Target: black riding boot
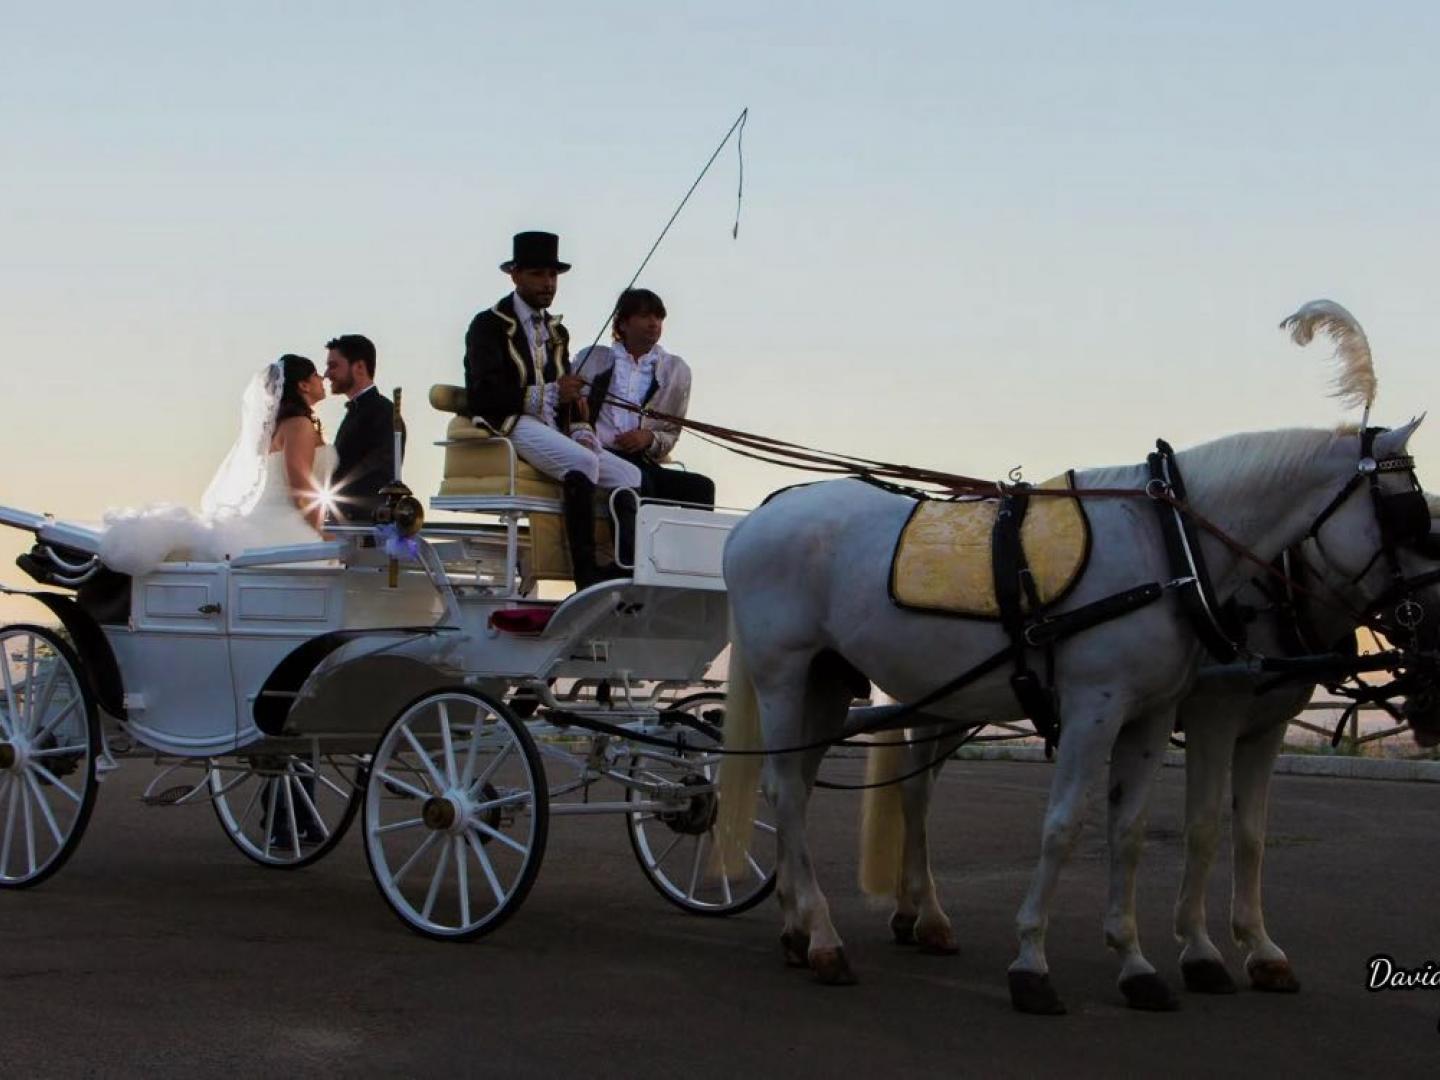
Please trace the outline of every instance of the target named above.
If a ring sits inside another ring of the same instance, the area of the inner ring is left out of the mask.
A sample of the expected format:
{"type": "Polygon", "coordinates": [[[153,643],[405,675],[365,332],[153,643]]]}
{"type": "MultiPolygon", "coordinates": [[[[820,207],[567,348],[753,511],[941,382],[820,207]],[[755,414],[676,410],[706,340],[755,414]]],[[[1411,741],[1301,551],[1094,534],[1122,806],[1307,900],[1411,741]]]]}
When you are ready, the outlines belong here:
{"type": "Polygon", "coordinates": [[[582,589],[601,580],[597,570],[594,535],[595,523],[594,502],[595,484],[585,475],[577,470],[566,474],[562,479],[564,519],[574,578],[577,588],[582,589]]]}

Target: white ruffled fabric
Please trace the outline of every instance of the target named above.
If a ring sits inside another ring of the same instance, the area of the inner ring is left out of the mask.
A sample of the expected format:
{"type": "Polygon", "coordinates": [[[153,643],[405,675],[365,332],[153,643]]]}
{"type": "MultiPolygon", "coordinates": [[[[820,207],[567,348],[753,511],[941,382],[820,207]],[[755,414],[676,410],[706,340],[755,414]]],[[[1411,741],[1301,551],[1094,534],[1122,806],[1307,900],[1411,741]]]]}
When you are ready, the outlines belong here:
{"type": "MultiPolygon", "coordinates": [[[[273,452],[267,457],[264,490],[247,514],[202,515],[180,505],[168,503],[107,512],[100,548],[101,560],[111,569],[134,576],[150,573],[162,563],[175,561],[220,562],[251,549],[318,542],[322,538],[294,505],[284,470],[283,454],[273,452]]],[[[317,448],[313,473],[320,488],[325,489],[335,466],[335,450],[330,445],[317,448]]]]}

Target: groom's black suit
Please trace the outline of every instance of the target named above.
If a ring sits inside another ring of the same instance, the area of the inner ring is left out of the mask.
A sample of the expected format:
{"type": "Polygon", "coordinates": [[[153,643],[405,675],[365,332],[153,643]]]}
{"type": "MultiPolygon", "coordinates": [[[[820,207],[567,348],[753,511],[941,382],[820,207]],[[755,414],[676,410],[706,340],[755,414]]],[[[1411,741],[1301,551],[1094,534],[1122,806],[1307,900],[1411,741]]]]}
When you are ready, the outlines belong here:
{"type": "MultiPolygon", "coordinates": [[[[369,524],[380,501],[379,490],[394,479],[394,404],[372,385],[346,404],[346,414],[335,436],[337,458],[336,477],[333,485],[337,498],[335,516],[341,522],[349,524],[369,524]]],[[[404,427],[402,419],[401,427],[403,440],[404,427]]]]}

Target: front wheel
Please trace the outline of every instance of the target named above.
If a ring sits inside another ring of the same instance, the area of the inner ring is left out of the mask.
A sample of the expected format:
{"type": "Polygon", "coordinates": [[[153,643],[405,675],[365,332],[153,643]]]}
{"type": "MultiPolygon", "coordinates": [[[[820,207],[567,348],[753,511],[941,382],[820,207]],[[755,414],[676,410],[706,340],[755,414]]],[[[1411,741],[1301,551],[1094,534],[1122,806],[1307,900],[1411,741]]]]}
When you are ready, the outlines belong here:
{"type": "Polygon", "coordinates": [[[495,929],[524,901],[540,868],[548,832],[549,797],[544,769],[531,736],[523,724],[501,703],[472,689],[429,692],[404,709],[390,725],[375,751],[365,796],[364,825],[366,854],[378,889],[397,916],[418,934],[442,940],[467,941],[495,929]]]}
{"type": "Polygon", "coordinates": [[[77,847],[93,808],[97,789],[96,764],[100,746],[98,715],[76,655],[57,634],[41,627],[18,625],[0,630],[0,676],[4,679],[0,698],[0,888],[17,889],[35,886],[59,870],[77,847]]]}
{"type": "MultiPolygon", "coordinates": [[[[715,783],[721,756],[701,747],[683,754],[636,744],[629,761],[627,801],[646,806],[626,814],[627,831],[638,863],[653,887],[669,902],[694,915],[725,916],[741,913],[764,901],[775,889],[776,832],[763,797],[759,803],[751,848],[744,870],[733,876],[717,872],[710,864],[714,846],[713,824],[716,812],[715,783]]],[[[725,694],[718,692],[701,692],[682,699],[670,707],[704,722],[710,730],[723,727],[725,694]]],[[[697,733],[687,730],[687,738],[694,740],[697,733]]]]}

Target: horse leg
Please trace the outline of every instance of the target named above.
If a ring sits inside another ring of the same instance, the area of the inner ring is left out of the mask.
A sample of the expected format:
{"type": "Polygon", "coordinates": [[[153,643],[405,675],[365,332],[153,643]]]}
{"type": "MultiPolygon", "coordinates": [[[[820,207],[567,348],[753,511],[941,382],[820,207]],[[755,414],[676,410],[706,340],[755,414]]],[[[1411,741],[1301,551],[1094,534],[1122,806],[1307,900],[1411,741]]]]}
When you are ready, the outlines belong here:
{"type": "Polygon", "coordinates": [[[1261,898],[1261,875],[1267,823],[1269,787],[1276,758],[1283,743],[1287,725],[1280,723],[1236,745],[1234,763],[1234,790],[1232,930],[1236,943],[1247,949],[1246,969],[1255,990],[1296,993],[1301,987],[1285,954],[1269,937],[1265,929],[1261,898]]]}
{"type": "Polygon", "coordinates": [[[1111,750],[1108,797],[1109,813],[1109,899],[1104,926],[1106,944],[1122,957],[1119,986],[1130,1007],[1150,1011],[1168,1011],[1178,1008],[1178,1000],[1145,957],[1140,947],[1135,909],[1135,888],[1138,865],[1142,849],[1151,788],[1161,765],[1174,718],[1174,710],[1166,708],[1143,713],[1120,731],[1111,750]]]}
{"type": "MultiPolygon", "coordinates": [[[[831,921],[827,901],[816,880],[806,832],[806,817],[811,790],[825,753],[824,747],[810,751],[778,754],[767,758],[766,791],[776,813],[778,852],[777,872],[786,923],[781,942],[788,963],[796,965],[802,954],[819,981],[837,986],[855,983],[840,938],[831,921]]],[[[817,677],[812,669],[797,681],[772,678],[779,673],[772,670],[765,681],[774,687],[768,692],[756,684],[767,748],[778,748],[839,736],[852,695],[848,687],[817,677]]]]}
{"type": "MultiPolygon", "coordinates": [[[[960,740],[954,739],[915,747],[910,769],[921,768],[927,757],[933,759],[930,767],[903,785],[902,802],[905,824],[904,855],[896,918],[904,911],[912,912],[910,938],[922,953],[937,955],[955,955],[959,950],[950,921],[941,907],[929,859],[927,826],[930,801],[941,768],[960,740]]],[[[892,918],[892,929],[898,930],[892,918]]]]}
{"type": "Polygon", "coordinates": [[[1045,935],[1051,906],[1061,870],[1073,852],[1083,824],[1085,795],[1090,779],[1100,770],[1124,710],[1096,693],[1067,699],[1061,709],[1067,725],[1060,742],[1042,833],[1041,852],[1032,880],[1016,918],[1019,952],[1008,971],[1012,1005],[1020,1012],[1047,1015],[1064,1014],[1065,1008],[1050,982],[1045,951],[1045,935]]]}
{"type": "Polygon", "coordinates": [[[1223,956],[1208,934],[1206,911],[1206,890],[1220,838],[1222,802],[1236,736],[1236,719],[1230,715],[1217,715],[1204,708],[1186,709],[1185,740],[1186,799],[1185,860],[1182,884],[1174,914],[1174,933],[1183,946],[1180,959],[1186,989],[1194,992],[1218,994],[1235,993],[1236,985],[1225,967],[1223,956]]]}

